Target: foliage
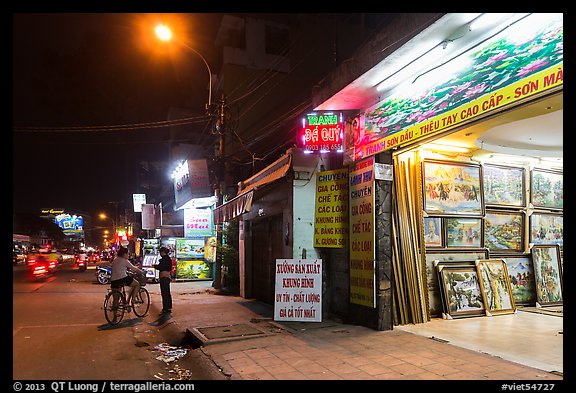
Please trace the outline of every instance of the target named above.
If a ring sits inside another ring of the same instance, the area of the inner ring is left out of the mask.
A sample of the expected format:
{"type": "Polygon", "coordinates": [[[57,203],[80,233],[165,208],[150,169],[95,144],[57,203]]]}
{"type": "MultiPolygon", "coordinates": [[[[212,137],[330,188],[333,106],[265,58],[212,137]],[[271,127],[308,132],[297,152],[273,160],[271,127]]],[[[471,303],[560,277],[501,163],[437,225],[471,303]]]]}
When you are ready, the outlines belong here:
{"type": "Polygon", "coordinates": [[[239,269],[239,223],[238,219],[234,219],[223,225],[222,244],[217,246],[217,255],[221,258],[221,262],[223,269],[223,286],[234,293],[238,293],[240,284],[239,269]]]}

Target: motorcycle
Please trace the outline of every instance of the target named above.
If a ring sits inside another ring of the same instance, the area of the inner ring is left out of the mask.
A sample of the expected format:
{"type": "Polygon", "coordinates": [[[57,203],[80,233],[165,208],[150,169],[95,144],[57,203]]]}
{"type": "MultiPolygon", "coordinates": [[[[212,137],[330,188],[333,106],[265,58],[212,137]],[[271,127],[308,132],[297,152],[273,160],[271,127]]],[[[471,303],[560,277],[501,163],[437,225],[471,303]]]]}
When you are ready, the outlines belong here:
{"type": "Polygon", "coordinates": [[[110,283],[111,279],[111,268],[109,267],[98,266],[96,269],[96,278],[98,283],[104,285],[106,285],[110,283]]]}
{"type": "Polygon", "coordinates": [[[33,281],[37,281],[46,279],[50,276],[53,275],[56,269],[56,261],[43,258],[38,258],[29,262],[28,264],[29,278],[33,281]]]}
{"type": "Polygon", "coordinates": [[[79,271],[85,271],[87,268],[87,258],[82,256],[76,256],[75,261],[75,267],[77,267],[79,271]]]}

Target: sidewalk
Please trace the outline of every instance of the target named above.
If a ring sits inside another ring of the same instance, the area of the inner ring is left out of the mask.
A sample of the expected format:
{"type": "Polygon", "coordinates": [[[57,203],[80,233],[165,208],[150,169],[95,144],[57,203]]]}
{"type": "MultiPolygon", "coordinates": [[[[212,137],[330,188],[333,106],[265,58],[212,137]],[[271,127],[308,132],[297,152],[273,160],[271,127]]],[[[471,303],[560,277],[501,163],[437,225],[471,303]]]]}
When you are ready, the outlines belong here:
{"type": "MultiPolygon", "coordinates": [[[[468,349],[434,337],[416,334],[395,326],[393,331],[378,331],[360,326],[344,324],[329,320],[318,323],[286,322],[273,322],[273,307],[255,300],[221,294],[211,286],[212,281],[172,282],[173,316],[160,326],[160,331],[171,345],[180,345],[184,340],[200,350],[219,367],[229,380],[452,380],[517,381],[537,380],[541,382],[563,381],[563,371],[548,371],[504,359],[489,353],[468,349]]],[[[152,302],[150,313],[155,316],[161,308],[160,285],[150,283],[147,288],[151,294],[152,302]]]]}

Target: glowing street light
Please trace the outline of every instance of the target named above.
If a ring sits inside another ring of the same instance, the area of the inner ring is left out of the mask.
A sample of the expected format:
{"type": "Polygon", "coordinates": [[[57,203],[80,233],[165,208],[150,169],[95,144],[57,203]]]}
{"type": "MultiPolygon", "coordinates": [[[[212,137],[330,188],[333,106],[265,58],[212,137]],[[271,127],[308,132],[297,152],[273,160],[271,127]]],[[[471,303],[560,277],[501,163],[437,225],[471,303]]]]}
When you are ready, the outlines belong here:
{"type": "MultiPolygon", "coordinates": [[[[182,45],[199,56],[204,63],[208,71],[209,75],[209,91],[208,102],[206,108],[208,111],[211,105],[212,85],[212,73],[207,61],[199,52],[185,43],[180,41],[177,42],[182,45]]],[[[172,40],[173,36],[171,29],[167,26],[163,24],[155,26],[155,32],[157,37],[162,41],[167,42],[172,40]]]]}

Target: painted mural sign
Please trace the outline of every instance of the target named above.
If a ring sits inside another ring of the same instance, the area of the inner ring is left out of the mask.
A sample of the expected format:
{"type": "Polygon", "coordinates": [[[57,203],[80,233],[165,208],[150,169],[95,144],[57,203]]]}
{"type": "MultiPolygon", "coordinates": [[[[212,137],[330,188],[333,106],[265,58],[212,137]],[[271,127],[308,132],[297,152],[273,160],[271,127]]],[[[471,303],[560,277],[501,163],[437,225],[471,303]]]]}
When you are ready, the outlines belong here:
{"type": "Polygon", "coordinates": [[[343,248],[347,244],[348,226],[348,168],[334,170],[321,172],[316,175],[316,183],[315,218],[314,225],[314,247],[343,248]]]}
{"type": "Polygon", "coordinates": [[[364,112],[354,140],[354,156],[356,160],[396,147],[408,145],[424,137],[452,128],[457,125],[476,119],[490,112],[563,85],[563,22],[561,17],[540,28],[514,37],[505,30],[481,46],[461,56],[468,56],[471,65],[454,74],[447,80],[439,79],[439,83],[416,96],[407,97],[396,95],[381,102],[364,112]]]}
{"type": "Polygon", "coordinates": [[[375,205],[374,158],[370,157],[350,165],[349,174],[349,213],[350,243],[350,299],[351,303],[372,307],[376,306],[375,299],[375,205]]]}
{"type": "Polygon", "coordinates": [[[322,322],[322,259],[276,259],[275,286],[274,320],[278,321],[322,322]]]}

